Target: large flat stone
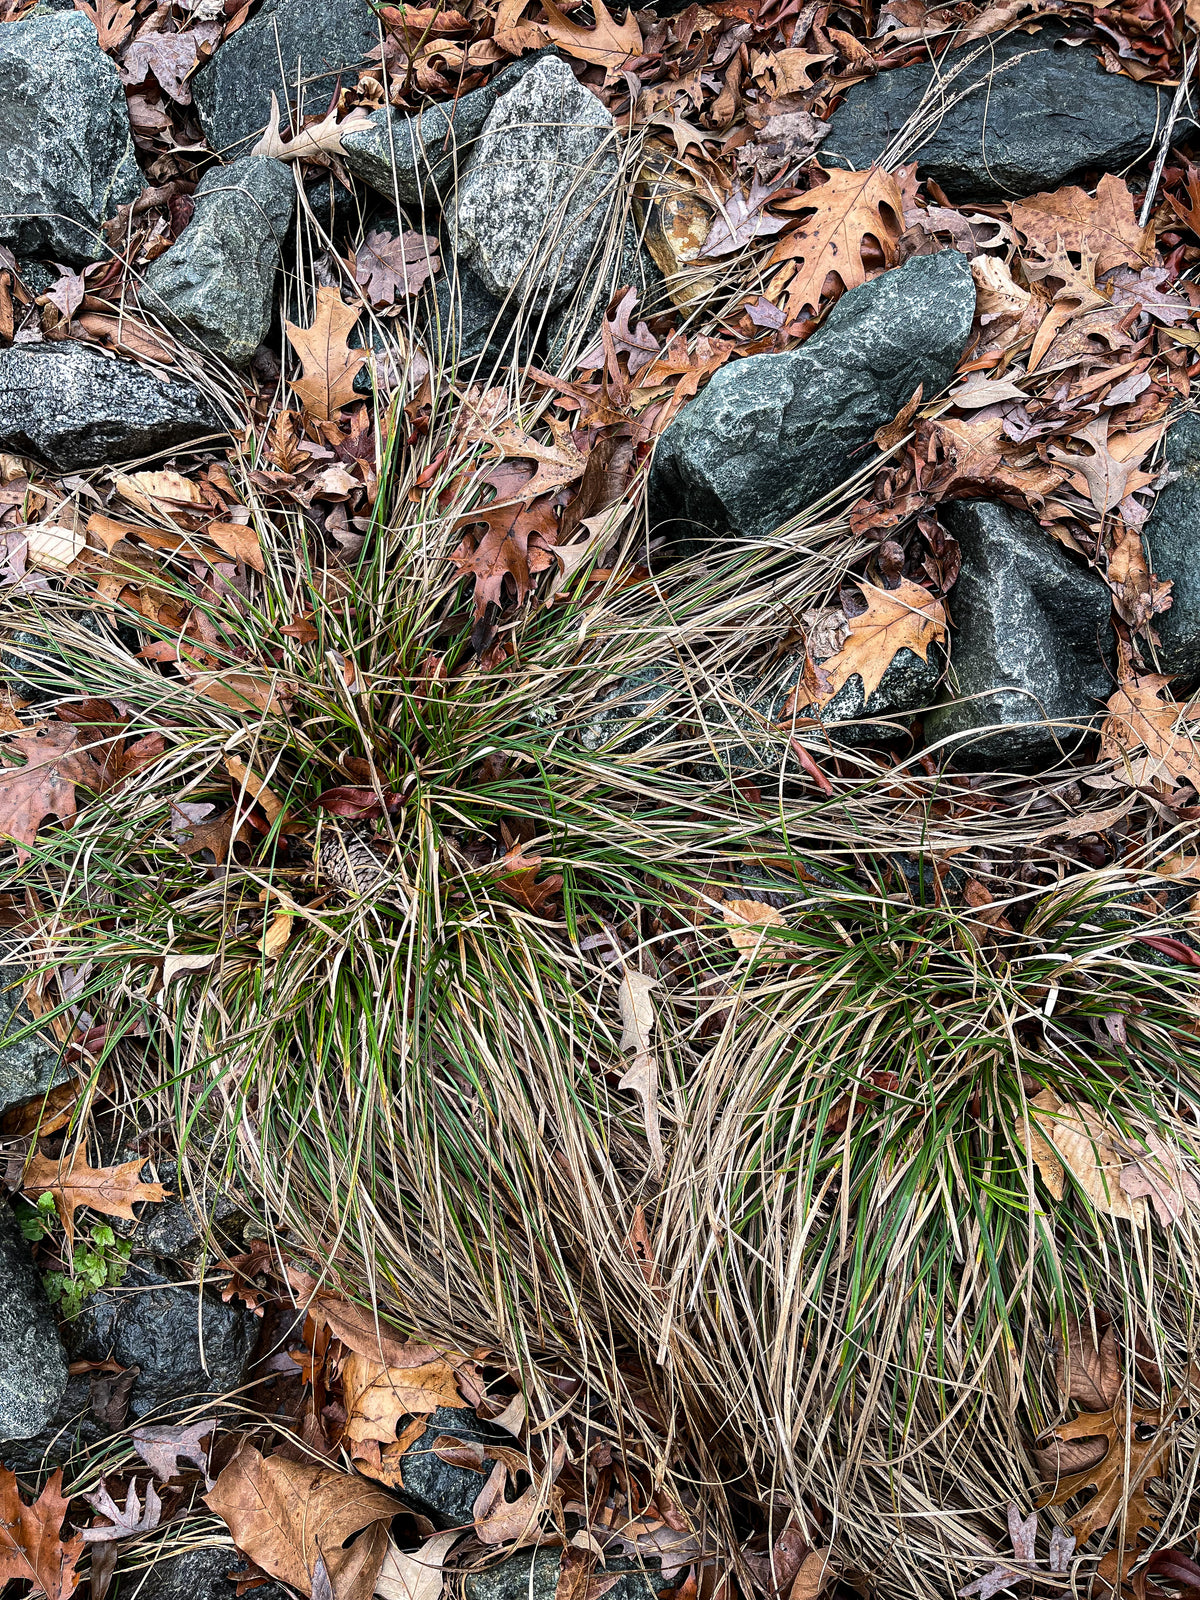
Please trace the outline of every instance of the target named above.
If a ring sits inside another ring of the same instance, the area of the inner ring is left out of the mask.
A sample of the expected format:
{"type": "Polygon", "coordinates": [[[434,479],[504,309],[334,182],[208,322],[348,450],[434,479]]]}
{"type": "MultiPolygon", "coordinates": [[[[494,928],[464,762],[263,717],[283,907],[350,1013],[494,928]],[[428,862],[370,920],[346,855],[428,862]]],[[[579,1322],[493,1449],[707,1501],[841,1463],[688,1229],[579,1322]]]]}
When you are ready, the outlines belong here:
{"type": "Polygon", "coordinates": [[[1118,173],[1147,154],[1169,106],[1171,92],[1103,71],[1091,48],[1065,46],[1062,27],[1050,26],[1033,35],[1020,32],[987,41],[973,61],[973,45],[943,54],[937,62],[885,72],[851,88],[843,105],[833,114],[821,161],[862,171],[880,160],[928,95],[933,127],[894,149],[888,167],[916,158],[921,176],[933,178],[953,200],[1007,199],[1056,188],[1090,168],[1118,173]]]}
{"type": "Polygon", "coordinates": [[[1172,581],[1172,607],[1155,619],[1154,626],[1162,644],[1156,655],[1162,671],[1188,681],[1200,677],[1200,417],[1188,413],[1168,430],[1165,441],[1166,463],[1179,476],[1159,493],[1143,532],[1151,568],[1162,580],[1172,581]]]}
{"type": "Polygon", "coordinates": [[[457,193],[455,216],[456,252],[461,262],[476,272],[489,293],[502,299],[514,291],[540,308],[554,309],[569,298],[589,264],[613,198],[617,159],[612,118],[599,99],[577,82],[566,62],[550,56],[538,62],[492,109],[469,157],[457,193]]]}
{"type": "Polygon", "coordinates": [[[275,278],[281,262],[281,248],[292,218],[296,192],[290,166],[262,156],[247,156],[227,166],[209,169],[196,190],[194,215],[175,244],[147,268],[140,303],[177,330],[181,326],[211,352],[237,368],[246,367],[269,331],[273,314],[275,278]]]}
{"type": "Polygon", "coordinates": [[[374,112],[364,128],[344,136],[345,163],[354,175],[387,198],[406,206],[436,204],[450,192],[498,99],[524,77],[547,53],[539,52],[512,63],[487,84],[448,103],[426,106],[414,117],[385,106],[374,112]]]}
{"type": "Polygon", "coordinates": [[[38,1433],[54,1414],[67,1386],[67,1364],[54,1317],[33,1263],[29,1245],[7,1200],[0,1198],[0,1442],[29,1439],[38,1433]]]}
{"type": "Polygon", "coordinates": [[[1081,744],[1113,687],[1112,658],[1114,648],[1109,591],[1100,577],[1075,561],[1031,516],[1000,503],[975,500],[947,504],[938,511],[962,548],[962,570],[948,601],[953,623],[950,684],[956,700],[936,708],[924,717],[927,743],[953,740],[953,757],[960,765],[1018,771],[1048,767],[1081,744]]]}
{"type": "Polygon", "coordinates": [[[24,257],[45,255],[62,262],[81,264],[102,259],[107,255],[100,226],[140,193],[144,185],[136,162],[124,91],[114,62],[99,49],[95,27],[80,11],[35,15],[0,27],[0,241],[24,257]]]}
{"type": "Polygon", "coordinates": [[[304,86],[304,112],[324,111],[340,74],[345,85],[353,84],[355,72],[379,40],[379,25],[367,0],[324,0],[318,5],[308,0],[265,0],[254,17],[229,38],[192,80],[193,99],[209,142],[219,154],[244,154],[247,142],[259,135],[268,122],[272,91],[282,111],[295,96],[298,78],[304,86]]]}
{"type": "Polygon", "coordinates": [[[685,537],[737,532],[760,538],[835,488],[861,463],[851,458],[882,424],[892,419],[921,383],[927,400],[947,385],[969,335],[976,295],[967,258],[955,250],[914,259],[841,297],[822,326],[800,349],[788,353],[754,356],[726,365],[665,430],[655,453],[650,486],[652,523],[674,523],[685,537]]]}
{"type": "Polygon", "coordinates": [[[75,340],[0,349],[0,449],[37,457],[58,471],[69,472],[166,450],[224,430],[199,390],[179,378],[161,378],[154,372],[75,340]]]}

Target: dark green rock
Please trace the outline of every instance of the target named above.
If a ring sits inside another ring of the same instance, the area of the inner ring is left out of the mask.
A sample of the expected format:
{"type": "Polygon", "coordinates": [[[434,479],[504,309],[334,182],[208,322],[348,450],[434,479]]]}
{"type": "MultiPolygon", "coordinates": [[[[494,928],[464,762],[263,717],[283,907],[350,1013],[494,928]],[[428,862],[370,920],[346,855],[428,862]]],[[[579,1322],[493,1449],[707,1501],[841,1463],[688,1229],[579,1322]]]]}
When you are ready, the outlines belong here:
{"type": "Polygon", "coordinates": [[[236,368],[245,368],[270,329],[274,305],[274,288],[284,240],[292,220],[295,192],[292,169],[284,163],[260,156],[247,156],[226,167],[211,168],[202,178],[194,197],[195,213],[176,243],[146,269],[140,303],[175,330],[181,326],[207,349],[236,368]]]}
{"type": "Polygon", "coordinates": [[[962,570],[948,601],[953,620],[949,692],[965,697],[927,713],[924,724],[927,743],[951,740],[954,759],[962,765],[1016,771],[1045,768],[1079,746],[1098,710],[1113,690],[1112,658],[1114,649],[1109,592],[1101,578],[1078,563],[1027,514],[998,503],[976,500],[946,504],[939,512],[962,548],[962,570]]]}
{"type": "MultiPolygon", "coordinates": [[[[462,1575],[463,1600],[555,1600],[562,1558],[562,1550],[538,1548],[518,1551],[501,1562],[462,1575]]],[[[645,1572],[628,1559],[610,1556],[597,1574],[618,1572],[622,1575],[607,1593],[614,1600],[651,1600],[663,1590],[675,1585],[664,1581],[654,1561],[647,1561],[645,1572]]]]}
{"type": "Polygon", "coordinates": [[[0,241],[22,255],[43,255],[76,265],[103,259],[107,253],[100,226],[140,194],[144,184],[137,166],[122,84],[115,63],[99,49],[95,27],[80,11],[36,15],[0,26],[0,241]]]}
{"type": "Polygon", "coordinates": [[[59,472],[70,472],[167,450],[225,430],[199,390],[181,379],[164,377],[136,363],[109,356],[95,346],[71,340],[33,345],[17,345],[0,351],[0,449],[37,457],[59,472]]]}
{"type": "Polygon", "coordinates": [[[532,353],[532,328],[522,329],[519,337],[515,337],[516,297],[511,295],[502,301],[488,291],[478,274],[462,261],[456,263],[443,244],[443,268],[423,295],[421,317],[425,339],[435,364],[444,368],[480,366],[475,382],[498,365],[524,359],[532,353]]]}
{"type": "MultiPolygon", "coordinates": [[[[248,1562],[235,1547],[228,1546],[196,1548],[153,1563],[145,1573],[138,1573],[135,1581],[138,1600],[236,1600],[237,1586],[227,1575],[247,1568],[248,1562]]],[[[251,1591],[258,1600],[291,1600],[291,1591],[272,1580],[251,1591]]]]}
{"type": "Polygon", "coordinates": [[[970,332],[976,297],[969,262],[958,251],[918,257],[844,295],[815,334],[795,352],[754,356],[727,364],[665,430],[656,451],[650,484],[652,524],[674,523],[675,534],[707,536],[734,531],[760,538],[838,486],[866,457],[851,459],[908,400],[920,383],[928,400],[947,385],[970,332]]]}
{"type": "MultiPolygon", "coordinates": [[[[906,723],[918,712],[930,705],[936,696],[944,664],[935,645],[929,648],[926,659],[906,648],[899,650],[886,668],[876,688],[865,698],[863,678],[853,674],[824,707],[806,706],[797,711],[797,720],[814,717],[827,729],[832,743],[853,747],[887,742],[905,731],[906,723]]],[[[787,682],[764,703],[763,708],[770,720],[777,722],[784,718],[786,704],[803,666],[802,660],[787,682]]]]}
{"type": "Polygon", "coordinates": [[[56,1323],[32,1260],[29,1242],[24,1238],[8,1200],[0,1200],[0,1442],[29,1439],[39,1433],[54,1414],[67,1385],[67,1365],[56,1323]]]}
{"type": "Polygon", "coordinates": [[[268,122],[272,91],[282,113],[295,94],[298,77],[304,84],[304,113],[325,111],[340,74],[344,87],[353,84],[357,70],[379,42],[379,25],[367,0],[323,0],[319,6],[307,0],[265,0],[253,18],[235,32],[191,81],[193,96],[208,141],[219,154],[244,154],[242,146],[259,135],[268,122]]]}
{"type": "Polygon", "coordinates": [[[1033,36],[1020,32],[984,41],[984,50],[967,66],[975,45],[942,54],[936,67],[924,64],[883,73],[851,88],[843,105],[833,113],[821,163],[863,170],[878,161],[920,105],[936,74],[944,85],[945,111],[926,138],[920,134],[897,150],[890,166],[916,158],[921,176],[933,178],[953,200],[1009,199],[1055,189],[1089,168],[1118,173],[1147,154],[1167,112],[1172,92],[1103,71],[1092,49],[1062,44],[1063,29],[1052,26],[1033,36]]]}
{"type": "Polygon", "coordinates": [[[405,206],[418,207],[425,203],[437,205],[453,186],[499,97],[521,80],[547,52],[542,51],[513,62],[487,84],[448,103],[427,106],[412,118],[386,106],[374,112],[365,128],[344,136],[345,163],[353,174],[388,199],[405,206]]]}
{"type": "Polygon", "coordinates": [[[31,1438],[5,1442],[0,1449],[0,1462],[11,1470],[31,1478],[59,1466],[82,1465],[82,1457],[113,1432],[98,1419],[92,1406],[92,1387],[88,1373],[68,1377],[60,1400],[39,1431],[31,1438]]]}
{"type": "Polygon", "coordinates": [[[656,745],[668,744],[679,736],[678,717],[681,682],[679,665],[673,660],[639,670],[605,693],[594,713],[581,727],[578,740],[590,753],[632,754],[656,745]],[[655,713],[659,706],[670,709],[667,714],[655,713]]]}
{"type": "Polygon", "coordinates": [[[137,1234],[138,1245],[160,1258],[190,1261],[197,1257],[211,1235],[217,1250],[227,1254],[242,1249],[241,1230],[245,1218],[237,1203],[228,1195],[219,1191],[205,1195],[206,1212],[201,1216],[190,1194],[181,1194],[177,1162],[157,1162],[158,1178],[169,1192],[181,1196],[159,1205],[146,1205],[137,1234]]]}
{"type": "Polygon", "coordinates": [[[566,61],[551,56],[541,60],[495,103],[469,156],[455,195],[455,255],[478,275],[488,293],[503,299],[512,292],[541,308],[554,309],[568,299],[580,281],[606,222],[616,180],[617,150],[612,117],[599,99],[577,81],[566,61]]]}
{"type": "Polygon", "coordinates": [[[513,1436],[462,1408],[440,1407],[430,1417],[425,1431],[405,1452],[402,1463],[404,1499],[415,1509],[443,1528],[471,1525],[473,1506],[494,1463],[485,1461],[483,1473],[447,1463],[431,1452],[433,1443],[442,1435],[469,1442],[514,1446],[513,1436]]]}
{"type": "Polygon", "coordinates": [[[1200,677],[1200,417],[1187,413],[1167,431],[1165,442],[1166,465],[1179,476],[1159,493],[1143,533],[1152,572],[1173,583],[1171,607],[1153,621],[1162,644],[1156,655],[1162,671],[1188,681],[1200,677]]]}
{"type": "Polygon", "coordinates": [[[123,1366],[141,1369],[130,1396],[130,1413],[135,1419],[171,1402],[202,1402],[205,1397],[224,1395],[242,1386],[259,1333],[260,1321],[237,1299],[225,1304],[214,1291],[199,1292],[196,1284],[176,1282],[134,1261],[119,1291],[101,1291],[88,1297],[78,1317],[65,1326],[65,1339],[72,1360],[101,1361],[112,1358],[123,1366]]]}
{"type": "Polygon", "coordinates": [[[33,1016],[21,998],[21,986],[28,975],[20,966],[0,965],[0,1117],[28,1102],[40,1099],[53,1087],[68,1080],[72,1075],[62,1063],[60,1050],[47,1033],[37,1030],[21,1038],[14,1037],[34,1024],[33,1016]]]}

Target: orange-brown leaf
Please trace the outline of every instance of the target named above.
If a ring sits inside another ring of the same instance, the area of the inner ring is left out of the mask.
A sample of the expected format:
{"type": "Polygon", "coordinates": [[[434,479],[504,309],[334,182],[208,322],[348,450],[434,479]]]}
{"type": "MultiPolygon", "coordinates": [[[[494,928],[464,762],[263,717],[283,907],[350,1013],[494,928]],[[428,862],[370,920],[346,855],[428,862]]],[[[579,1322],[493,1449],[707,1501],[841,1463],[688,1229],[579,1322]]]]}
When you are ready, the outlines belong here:
{"type": "Polygon", "coordinates": [[[795,319],[807,308],[817,310],[827,279],[833,275],[847,291],[865,282],[871,270],[864,261],[863,248],[868,237],[876,242],[887,266],[895,261],[895,245],[903,229],[903,202],[896,180],[882,169],[872,168],[862,173],[835,169],[826,173],[826,181],[791,200],[780,202],[777,210],[810,212],[792,232],[778,242],[768,264],[781,268],[768,287],[767,296],[777,304],[785,293],[787,317],[795,319]]]}
{"type": "Polygon", "coordinates": [[[1132,196],[1124,180],[1107,173],[1100,181],[1094,199],[1079,187],[1071,186],[1016,202],[1013,208],[1012,221],[1033,252],[1048,263],[1063,250],[1095,259],[1095,271],[1098,276],[1117,266],[1142,267],[1155,261],[1153,224],[1138,225],[1132,196]]]}
{"type": "Polygon", "coordinates": [[[67,823],[76,813],[75,785],[82,784],[96,791],[101,787],[101,772],[85,748],[78,729],[58,721],[4,742],[0,756],[0,834],[16,841],[18,862],[27,859],[40,823],[51,814],[67,823]],[[8,765],[3,758],[13,752],[26,759],[23,766],[8,765]]]}
{"type": "Polygon", "coordinates": [[[370,1600],[387,1545],[389,1520],[403,1507],[362,1478],[307,1461],[295,1462],[276,1455],[267,1459],[246,1443],[221,1473],[204,1503],[227,1523],[236,1545],[263,1569],[308,1597],[314,1594],[314,1577],[320,1564],[328,1578],[334,1600],[370,1600]]]}
{"type": "Polygon", "coordinates": [[[1157,1529],[1159,1518],[1143,1493],[1146,1480],[1164,1474],[1171,1447],[1171,1436],[1162,1433],[1159,1413],[1133,1407],[1127,1414],[1123,1401],[1105,1412],[1087,1412],[1053,1429],[1050,1437],[1062,1441],[1087,1440],[1100,1437],[1108,1441],[1108,1449],[1098,1463],[1061,1479],[1053,1492],[1039,1499],[1038,1506],[1062,1505],[1089,1488],[1097,1491],[1070,1524],[1078,1546],[1083,1544],[1093,1533],[1106,1527],[1116,1512],[1121,1511],[1125,1538],[1131,1543],[1140,1528],[1157,1529]],[[1147,1440],[1137,1438],[1140,1428],[1155,1430],[1147,1440]]]}
{"type": "Polygon", "coordinates": [[[353,1441],[376,1440],[385,1445],[396,1441],[399,1420],[416,1414],[430,1414],[442,1406],[460,1408],[466,1405],[456,1386],[453,1365],[445,1356],[438,1356],[418,1367],[390,1367],[353,1352],[347,1359],[342,1370],[345,1409],[347,1413],[346,1436],[353,1441]]]}
{"type": "Polygon", "coordinates": [[[815,703],[825,706],[851,677],[858,674],[863,680],[864,697],[869,697],[878,686],[897,651],[905,647],[926,660],[929,644],[946,637],[946,615],[942,603],[926,589],[903,578],[895,590],[883,590],[864,582],[861,589],[868,605],[862,614],[848,619],[848,634],[841,648],[820,664],[825,679],[815,703]]]}
{"type": "Polygon", "coordinates": [[[62,1469],[57,1469],[32,1507],[21,1500],[15,1475],[6,1467],[0,1467],[0,1585],[14,1579],[31,1581],[34,1594],[41,1592],[49,1600],[67,1600],[81,1579],[75,1568],[85,1544],[79,1533],[66,1543],[62,1542],[61,1527],[70,1500],[62,1494],[62,1469]]]}
{"type": "Polygon", "coordinates": [[[349,350],[348,335],[361,316],[361,306],[345,306],[337,289],[326,285],[317,291],[317,305],[313,324],[306,329],[289,322],[285,324],[287,337],[304,365],[302,378],[290,380],[306,411],[317,420],[330,420],[339,409],[350,406],[355,400],[354,379],[368,358],[364,350],[349,350]]]}
{"type": "Polygon", "coordinates": [[[66,1235],[68,1250],[73,1247],[75,1209],[84,1205],[106,1215],[134,1220],[133,1204],[144,1201],[161,1202],[164,1198],[164,1187],[158,1182],[143,1183],[139,1175],[146,1161],[142,1157],[113,1167],[90,1168],[83,1152],[77,1149],[68,1160],[49,1158],[37,1153],[31,1156],[25,1170],[22,1186],[24,1193],[36,1196],[47,1192],[51,1194],[66,1235]]]}
{"type": "Polygon", "coordinates": [[[602,0],[593,0],[593,13],[596,19],[596,27],[590,30],[568,19],[551,0],[542,0],[548,20],[544,30],[550,41],[577,59],[606,68],[606,81],[611,81],[628,58],[642,54],[642,38],[633,7],[629,6],[625,21],[618,27],[602,0]]]}

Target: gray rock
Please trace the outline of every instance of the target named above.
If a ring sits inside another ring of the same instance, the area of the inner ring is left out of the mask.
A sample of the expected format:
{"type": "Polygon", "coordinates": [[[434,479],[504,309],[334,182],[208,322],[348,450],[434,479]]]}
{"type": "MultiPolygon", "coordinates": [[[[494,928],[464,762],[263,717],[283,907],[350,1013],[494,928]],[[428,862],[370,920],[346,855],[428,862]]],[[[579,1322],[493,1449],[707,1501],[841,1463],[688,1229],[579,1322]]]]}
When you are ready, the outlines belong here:
{"type": "Polygon", "coordinates": [[[81,264],[102,259],[108,254],[100,232],[102,224],[141,192],[143,183],[136,161],[125,96],[115,63],[99,49],[95,26],[79,11],[29,17],[0,27],[0,241],[22,254],[81,264]]]}
{"type": "Polygon", "coordinates": [[[25,972],[17,966],[0,965],[0,1117],[28,1102],[40,1099],[52,1088],[73,1076],[62,1063],[60,1050],[48,1034],[39,1030],[19,1039],[12,1037],[35,1023],[32,1014],[20,997],[25,972]]]}
{"type": "MultiPolygon", "coordinates": [[[[238,1250],[241,1245],[241,1225],[245,1218],[236,1202],[227,1194],[218,1192],[205,1197],[209,1208],[204,1216],[200,1215],[192,1199],[186,1196],[158,1205],[146,1205],[137,1236],[139,1245],[161,1258],[188,1261],[195,1259],[211,1236],[218,1250],[238,1250]]],[[[157,1163],[158,1178],[167,1190],[179,1193],[178,1165],[174,1162],[157,1163]]]]}
{"type": "Polygon", "coordinates": [[[99,1421],[93,1408],[90,1374],[80,1374],[68,1377],[61,1399],[40,1431],[29,1439],[6,1442],[0,1450],[0,1461],[12,1471],[32,1477],[56,1467],[75,1462],[111,1434],[112,1430],[99,1421]]]}
{"type": "Polygon", "coordinates": [[[413,118],[385,106],[373,113],[365,127],[344,137],[345,162],[353,174],[385,197],[402,205],[417,207],[427,202],[436,204],[450,191],[498,98],[522,79],[548,53],[542,50],[513,63],[485,85],[452,102],[425,107],[413,118]]]}
{"type": "Polygon", "coordinates": [[[579,742],[592,754],[604,748],[608,754],[632,754],[654,745],[669,743],[680,734],[675,715],[655,715],[656,706],[672,704],[679,696],[679,666],[674,660],[644,668],[632,674],[605,695],[595,713],[580,727],[579,742]]]}
{"type": "Polygon", "coordinates": [[[1110,594],[1100,577],[1080,566],[1027,514],[998,503],[976,500],[948,504],[939,511],[962,548],[962,568],[948,605],[954,624],[951,649],[951,679],[958,696],[976,697],[937,707],[924,718],[926,741],[954,740],[953,759],[965,766],[1026,770],[1048,766],[1081,743],[1099,706],[1113,691],[1110,594]]]}
{"type": "Polygon", "coordinates": [[[443,1528],[470,1525],[475,1500],[483,1487],[493,1463],[485,1461],[483,1474],[470,1468],[448,1464],[432,1453],[432,1445],[442,1435],[468,1442],[511,1446],[515,1443],[511,1434],[461,1408],[439,1407],[430,1417],[426,1430],[405,1452],[402,1463],[404,1499],[415,1509],[443,1528]]]}
{"type": "MultiPolygon", "coordinates": [[[[1020,32],[990,41],[969,66],[974,45],[941,56],[935,68],[946,101],[951,101],[927,138],[919,134],[894,151],[890,166],[916,158],[922,176],[933,178],[952,199],[1005,199],[1054,189],[1090,167],[1117,173],[1147,154],[1172,94],[1103,70],[1090,48],[1064,46],[1061,27],[1050,27],[1033,36],[1020,32]]],[[[830,132],[822,150],[822,163],[863,170],[879,159],[920,105],[935,78],[934,65],[924,64],[883,73],[854,87],[830,120],[830,132]]]]}
{"type": "MultiPolygon", "coordinates": [[[[905,722],[935,700],[944,664],[935,646],[929,647],[927,660],[907,648],[899,650],[890,662],[876,688],[864,698],[864,682],[858,674],[853,675],[824,707],[806,706],[797,712],[797,718],[815,717],[829,730],[832,742],[850,747],[888,742],[904,730],[905,722]]],[[[771,721],[778,722],[784,717],[786,704],[803,666],[802,659],[782,687],[770,696],[762,708],[771,721]]]]}
{"type": "Polygon", "coordinates": [[[101,1361],[112,1357],[124,1367],[137,1366],[141,1371],[130,1396],[130,1412],[136,1419],[168,1403],[224,1395],[242,1386],[259,1333],[261,1322],[239,1301],[224,1303],[212,1290],[199,1293],[196,1284],[175,1282],[135,1261],[118,1291],[100,1291],[88,1297],[78,1317],[65,1326],[65,1338],[72,1360],[101,1361]]]}
{"type": "Polygon", "coordinates": [[[53,1415],[67,1386],[67,1364],[57,1326],[30,1254],[30,1247],[8,1202],[0,1199],[0,1441],[29,1439],[38,1433],[53,1415]]]}
{"type": "Polygon", "coordinates": [[[615,186],[616,150],[612,118],[600,101],[577,81],[566,62],[552,56],[538,62],[517,85],[497,100],[467,161],[457,193],[455,255],[478,274],[488,292],[502,298],[514,291],[539,307],[553,309],[565,302],[581,279],[604,225],[615,186]]]}
{"type": "Polygon", "coordinates": [[[602,325],[611,294],[619,287],[630,286],[636,289],[638,297],[633,322],[669,309],[670,304],[663,275],[642,240],[636,225],[631,217],[626,222],[622,235],[621,252],[615,276],[610,275],[606,288],[612,292],[605,294],[602,290],[589,306],[579,307],[572,301],[550,317],[547,329],[547,363],[551,371],[556,371],[577,338],[577,330],[582,330],[577,345],[580,354],[593,347],[600,338],[602,325]]]}
{"type": "MultiPolygon", "coordinates": [[[[11,630],[0,626],[0,675],[19,695],[35,704],[44,704],[74,690],[78,682],[78,674],[72,659],[76,646],[70,645],[61,630],[63,615],[47,606],[38,613],[37,626],[11,630]]],[[[94,611],[70,608],[67,612],[72,627],[107,643],[111,641],[109,630],[94,611]]]]}
{"type": "Polygon", "coordinates": [[[78,341],[65,341],[0,349],[0,449],[38,457],[60,472],[71,472],[171,448],[225,430],[198,389],[178,378],[160,378],[156,373],[78,341]]]}
{"type": "Polygon", "coordinates": [[[894,417],[922,382],[927,401],[947,385],[970,332],[976,296],[969,263],[958,251],[915,258],[842,296],[821,328],[796,352],[754,356],[726,365],[664,431],[655,454],[650,485],[652,522],[683,521],[691,532],[714,534],[737,530],[750,537],[762,537],[836,487],[858,464],[850,454],[868,443],[877,428],[894,417]]]}
{"type": "MultiPolygon", "coordinates": [[[[463,1600],[555,1600],[562,1558],[562,1550],[540,1548],[518,1551],[500,1562],[463,1574],[463,1600]]],[[[646,1572],[629,1560],[609,1556],[602,1571],[623,1574],[607,1593],[615,1600],[650,1600],[663,1590],[674,1586],[662,1580],[654,1560],[646,1562],[646,1572]]]]}
{"type": "Polygon", "coordinates": [[[478,362],[485,371],[514,360],[514,344],[520,350],[517,359],[524,359],[532,353],[532,328],[514,341],[515,296],[502,301],[488,291],[479,275],[463,262],[455,262],[449,254],[443,253],[443,269],[433,281],[422,301],[422,323],[432,350],[437,352],[437,364],[442,367],[471,366],[478,362]]]}
{"type": "MultiPolygon", "coordinates": [[[[169,1559],[154,1562],[144,1574],[139,1574],[131,1588],[140,1600],[236,1600],[237,1587],[226,1575],[247,1568],[247,1562],[237,1549],[229,1546],[210,1546],[186,1551],[169,1559]]],[[[261,1600],[291,1600],[291,1592],[278,1582],[271,1580],[252,1591],[261,1600]]]]}
{"type": "Polygon", "coordinates": [[[266,126],[270,112],[270,95],[274,91],[281,111],[295,93],[298,78],[304,83],[304,113],[325,110],[339,74],[349,83],[355,71],[379,42],[379,26],[367,0],[325,0],[318,6],[306,0],[266,0],[253,18],[238,29],[191,81],[193,96],[208,142],[220,153],[245,153],[234,148],[257,136],[266,126]]]}
{"type": "Polygon", "coordinates": [[[1188,413],[1169,429],[1165,438],[1166,464],[1180,475],[1159,493],[1143,533],[1152,572],[1173,583],[1171,608],[1155,619],[1154,627],[1162,642],[1156,658],[1162,671],[1189,681],[1200,676],[1200,417],[1188,413]]]}
{"type": "Polygon", "coordinates": [[[281,263],[281,245],[291,223],[296,195],[291,167],[266,157],[246,156],[227,167],[209,169],[196,189],[194,215],[174,245],[146,269],[141,304],[177,329],[180,324],[206,348],[236,368],[245,368],[269,331],[273,314],[275,277],[281,263]]]}

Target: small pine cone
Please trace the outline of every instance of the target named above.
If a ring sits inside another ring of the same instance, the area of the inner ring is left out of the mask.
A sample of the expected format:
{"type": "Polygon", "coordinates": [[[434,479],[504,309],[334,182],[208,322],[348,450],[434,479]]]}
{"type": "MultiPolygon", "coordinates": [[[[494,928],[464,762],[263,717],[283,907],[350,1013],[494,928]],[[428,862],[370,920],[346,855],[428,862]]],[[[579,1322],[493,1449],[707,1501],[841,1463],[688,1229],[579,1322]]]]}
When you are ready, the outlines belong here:
{"type": "Polygon", "coordinates": [[[334,818],[322,830],[317,866],[319,878],[349,895],[360,898],[378,890],[388,880],[388,874],[370,844],[367,829],[350,827],[334,818]]]}

